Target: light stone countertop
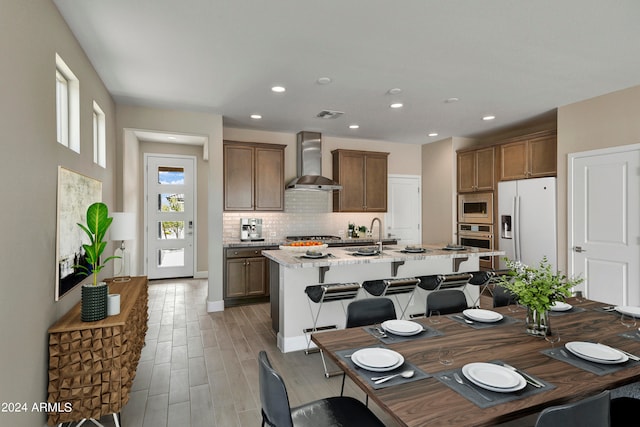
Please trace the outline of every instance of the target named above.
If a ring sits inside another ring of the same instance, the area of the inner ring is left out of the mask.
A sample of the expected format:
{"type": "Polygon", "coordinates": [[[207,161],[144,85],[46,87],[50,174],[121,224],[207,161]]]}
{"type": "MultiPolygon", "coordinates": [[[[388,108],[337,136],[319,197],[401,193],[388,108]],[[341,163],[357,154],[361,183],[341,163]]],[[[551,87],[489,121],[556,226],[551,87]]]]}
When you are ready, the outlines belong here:
{"type": "MultiPolygon", "coordinates": [[[[238,239],[225,241],[223,244],[223,248],[232,248],[264,246],[277,246],[286,244],[290,242],[283,238],[266,238],[262,241],[242,241],[238,239]]],[[[326,243],[333,243],[346,244],[353,243],[354,245],[359,244],[369,244],[373,245],[377,240],[377,239],[367,237],[365,238],[361,238],[349,239],[349,238],[333,240],[322,240],[326,243]]],[[[397,241],[394,239],[383,239],[383,242],[393,242],[397,241]]]]}
{"type": "Polygon", "coordinates": [[[269,250],[261,252],[264,256],[286,268],[309,268],[327,266],[374,263],[388,263],[412,260],[418,261],[439,258],[453,259],[478,256],[490,256],[505,255],[504,251],[468,247],[464,250],[443,250],[444,245],[421,245],[427,252],[419,253],[408,253],[402,252],[406,247],[402,245],[386,245],[380,255],[367,256],[355,255],[355,248],[344,247],[336,248],[327,248],[321,251],[330,255],[326,258],[314,259],[303,257],[306,251],[276,250],[269,250]]]}

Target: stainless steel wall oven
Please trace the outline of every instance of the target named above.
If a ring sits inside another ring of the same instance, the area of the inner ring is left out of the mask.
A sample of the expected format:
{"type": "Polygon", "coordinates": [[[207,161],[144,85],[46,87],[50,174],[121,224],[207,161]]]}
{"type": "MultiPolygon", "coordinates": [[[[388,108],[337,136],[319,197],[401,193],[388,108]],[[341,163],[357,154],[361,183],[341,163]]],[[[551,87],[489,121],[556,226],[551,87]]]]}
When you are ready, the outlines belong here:
{"type": "MultiPolygon", "coordinates": [[[[458,225],[458,244],[466,246],[475,247],[493,250],[494,246],[493,225],[485,224],[474,224],[462,223],[458,225]]],[[[480,257],[480,269],[494,269],[494,257],[490,256],[486,256],[484,257],[480,257]]]]}

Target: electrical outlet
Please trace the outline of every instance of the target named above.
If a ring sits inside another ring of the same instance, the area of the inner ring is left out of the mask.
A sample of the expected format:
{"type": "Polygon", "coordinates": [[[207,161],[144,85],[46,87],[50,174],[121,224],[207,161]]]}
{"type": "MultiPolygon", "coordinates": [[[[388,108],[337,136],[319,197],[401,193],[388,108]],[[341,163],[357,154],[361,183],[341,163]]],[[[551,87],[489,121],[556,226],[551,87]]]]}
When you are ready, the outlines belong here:
{"type": "Polygon", "coordinates": [[[276,237],[276,232],[273,232],[273,231],[269,233],[269,237],[276,237]]]}

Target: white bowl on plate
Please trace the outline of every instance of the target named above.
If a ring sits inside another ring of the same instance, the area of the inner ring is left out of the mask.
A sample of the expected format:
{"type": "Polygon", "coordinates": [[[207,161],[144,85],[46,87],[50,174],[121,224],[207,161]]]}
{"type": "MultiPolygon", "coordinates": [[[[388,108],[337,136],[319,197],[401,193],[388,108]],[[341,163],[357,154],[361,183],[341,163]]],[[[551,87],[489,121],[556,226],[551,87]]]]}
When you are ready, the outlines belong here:
{"type": "Polygon", "coordinates": [[[480,322],[486,322],[490,323],[499,321],[503,319],[503,315],[499,313],[490,310],[480,309],[467,309],[463,311],[464,316],[472,320],[480,322]]]}

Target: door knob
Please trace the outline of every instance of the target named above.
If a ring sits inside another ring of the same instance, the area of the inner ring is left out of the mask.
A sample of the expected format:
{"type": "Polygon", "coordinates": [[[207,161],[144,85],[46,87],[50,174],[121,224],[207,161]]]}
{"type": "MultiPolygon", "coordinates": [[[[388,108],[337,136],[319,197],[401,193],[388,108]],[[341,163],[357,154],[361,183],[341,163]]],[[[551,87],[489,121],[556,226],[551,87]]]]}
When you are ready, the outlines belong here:
{"type": "Polygon", "coordinates": [[[586,252],[586,250],[585,250],[580,246],[575,246],[574,249],[575,252],[579,253],[586,252]]]}

